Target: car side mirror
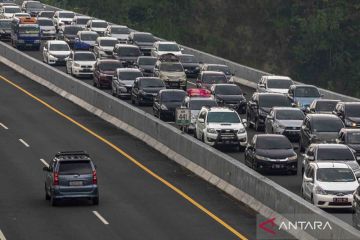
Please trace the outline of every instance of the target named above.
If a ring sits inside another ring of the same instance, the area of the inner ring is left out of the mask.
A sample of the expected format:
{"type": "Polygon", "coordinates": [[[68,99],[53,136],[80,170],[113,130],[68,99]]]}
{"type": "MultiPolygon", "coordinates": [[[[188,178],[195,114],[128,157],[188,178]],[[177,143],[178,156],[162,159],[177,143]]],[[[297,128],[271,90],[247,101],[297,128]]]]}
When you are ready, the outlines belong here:
{"type": "Polygon", "coordinates": [[[304,181],[307,182],[312,182],[312,183],[315,181],[313,180],[315,179],[311,178],[304,176],[304,181]]]}
{"type": "Polygon", "coordinates": [[[50,172],[50,168],[46,166],[44,168],[43,166],[43,171],[50,172]]]}
{"type": "Polygon", "coordinates": [[[182,51],[186,50],[184,48],[180,48],[181,52],[182,51]]]}
{"type": "Polygon", "coordinates": [[[297,108],[297,104],[293,103],[291,103],[291,106],[295,108],[296,106],[297,108]]]}
{"type": "Polygon", "coordinates": [[[199,119],[197,120],[201,123],[204,123],[205,122],[204,119],[199,119]]]}
{"type": "Polygon", "coordinates": [[[118,80],[118,77],[117,76],[113,76],[112,80],[113,78],[113,82],[114,80],[118,80]]]}
{"type": "Polygon", "coordinates": [[[266,118],[270,120],[273,120],[274,119],[273,116],[269,115],[267,115],[266,118]]]}
{"type": "Polygon", "coordinates": [[[314,156],[310,156],[308,155],[306,156],[309,161],[314,161],[315,160],[314,156]]]}
{"type": "Polygon", "coordinates": [[[261,88],[265,88],[265,85],[263,84],[258,84],[258,87],[261,88]]]}
{"type": "Polygon", "coordinates": [[[247,126],[248,128],[248,123],[246,119],[242,119],[242,123],[246,129],[247,126]]]}

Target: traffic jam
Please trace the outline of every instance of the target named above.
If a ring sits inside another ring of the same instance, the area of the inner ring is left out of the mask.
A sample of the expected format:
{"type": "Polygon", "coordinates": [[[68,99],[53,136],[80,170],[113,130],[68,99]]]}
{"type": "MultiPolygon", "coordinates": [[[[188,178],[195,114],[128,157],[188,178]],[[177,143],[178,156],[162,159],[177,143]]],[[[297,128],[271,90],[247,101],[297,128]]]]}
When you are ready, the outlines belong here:
{"type": "Polygon", "coordinates": [[[244,163],[250,168],[263,174],[292,175],[301,175],[299,194],[317,207],[325,209],[336,208],[352,214],[354,226],[360,227],[360,102],[346,102],[325,98],[316,86],[303,84],[295,84],[290,77],[273,75],[261,77],[254,92],[250,94],[237,83],[236,77],[228,65],[199,62],[194,55],[186,54],[182,46],[174,42],[159,40],[150,33],[133,31],[126,26],[110,24],[106,21],[68,11],[49,11],[38,1],[25,1],[21,6],[11,3],[0,4],[0,38],[21,51],[39,51],[40,60],[65,72],[137,107],[145,108],[156,117],[177,127],[201,141],[222,151],[237,151],[243,153],[244,163]]]}

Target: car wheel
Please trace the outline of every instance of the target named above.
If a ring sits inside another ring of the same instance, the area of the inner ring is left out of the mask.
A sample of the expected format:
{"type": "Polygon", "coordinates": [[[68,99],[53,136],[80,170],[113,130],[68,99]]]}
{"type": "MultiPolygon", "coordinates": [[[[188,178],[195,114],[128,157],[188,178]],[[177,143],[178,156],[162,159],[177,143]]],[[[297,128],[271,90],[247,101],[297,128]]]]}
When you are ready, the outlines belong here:
{"type": "Polygon", "coordinates": [[[94,198],[92,200],[93,205],[99,205],[99,196],[98,196],[94,198]]]}

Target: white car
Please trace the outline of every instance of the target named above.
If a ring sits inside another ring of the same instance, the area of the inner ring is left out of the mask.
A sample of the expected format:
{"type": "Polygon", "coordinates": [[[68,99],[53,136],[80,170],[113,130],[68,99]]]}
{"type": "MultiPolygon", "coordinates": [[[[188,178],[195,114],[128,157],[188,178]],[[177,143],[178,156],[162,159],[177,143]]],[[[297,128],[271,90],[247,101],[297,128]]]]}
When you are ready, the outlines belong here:
{"type": "Polygon", "coordinates": [[[69,25],[72,23],[74,16],[75,18],[75,13],[70,11],[66,11],[60,10],[62,11],[56,11],[53,17],[53,19],[55,26],[57,30],[57,31],[62,30],[63,30],[65,25],[69,25]]]}
{"type": "Polygon", "coordinates": [[[183,49],[179,47],[179,45],[175,42],[174,42],[159,41],[155,42],[152,49],[151,50],[151,55],[154,57],[158,57],[164,54],[166,54],[170,53],[176,55],[181,55],[183,49]]]}
{"type": "Polygon", "coordinates": [[[5,18],[9,19],[13,17],[13,14],[17,13],[21,13],[22,12],[19,6],[2,6],[2,8],[0,10],[0,18],[5,18]]]}
{"type": "Polygon", "coordinates": [[[119,41],[119,43],[127,43],[129,37],[130,31],[130,30],[127,26],[117,25],[109,25],[106,31],[106,34],[107,36],[117,38],[119,41]]]}
{"type": "Polygon", "coordinates": [[[49,40],[44,44],[43,51],[43,61],[47,63],[52,65],[54,64],[65,65],[68,58],[70,54],[70,48],[68,44],[64,41],[58,40],[49,40]]]}
{"type": "Polygon", "coordinates": [[[92,19],[92,18],[88,16],[84,16],[80,15],[79,17],[78,15],[74,17],[71,24],[73,25],[77,25],[82,27],[84,30],[86,27],[86,25],[88,21],[92,19]]]}
{"type": "Polygon", "coordinates": [[[284,76],[277,76],[273,75],[275,76],[262,76],[262,77],[257,85],[257,91],[260,92],[278,93],[287,94],[289,90],[290,86],[294,84],[290,77],[284,76]]]}
{"type": "Polygon", "coordinates": [[[108,23],[106,21],[102,20],[90,19],[86,25],[86,28],[87,30],[95,32],[99,34],[99,36],[104,36],[108,26],[108,23]]]}
{"type": "Polygon", "coordinates": [[[244,150],[247,144],[248,139],[247,134],[246,127],[246,119],[242,120],[236,111],[225,107],[203,107],[200,112],[197,118],[195,126],[195,135],[197,139],[201,140],[207,144],[211,146],[220,145],[234,145],[239,147],[239,150],[244,150]]]}
{"type": "Polygon", "coordinates": [[[96,40],[94,47],[94,52],[98,58],[109,58],[113,56],[113,51],[116,44],[119,43],[117,38],[111,37],[98,37],[96,40]]]}
{"type": "Polygon", "coordinates": [[[301,189],[301,193],[304,198],[312,202],[316,206],[323,208],[352,208],[353,194],[359,185],[359,183],[350,167],[346,163],[332,162],[311,162],[306,168],[303,176],[303,180],[301,189]]]}
{"type": "Polygon", "coordinates": [[[96,57],[94,53],[89,51],[76,51],[70,53],[69,57],[66,62],[66,71],[67,73],[77,77],[90,77],[93,75],[94,67],[96,61],[96,57]]]}

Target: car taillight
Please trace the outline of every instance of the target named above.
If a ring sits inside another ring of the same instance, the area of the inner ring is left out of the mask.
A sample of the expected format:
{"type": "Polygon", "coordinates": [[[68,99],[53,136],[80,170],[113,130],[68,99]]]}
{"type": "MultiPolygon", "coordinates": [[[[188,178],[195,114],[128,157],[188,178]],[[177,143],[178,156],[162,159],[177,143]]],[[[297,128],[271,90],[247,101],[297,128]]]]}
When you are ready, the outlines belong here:
{"type": "Polygon", "coordinates": [[[97,177],[96,170],[93,170],[92,174],[93,178],[93,184],[97,184],[97,177]]]}
{"type": "Polygon", "coordinates": [[[53,182],[54,180],[53,184],[55,185],[59,185],[59,176],[58,172],[54,172],[53,175],[53,182]]]}

